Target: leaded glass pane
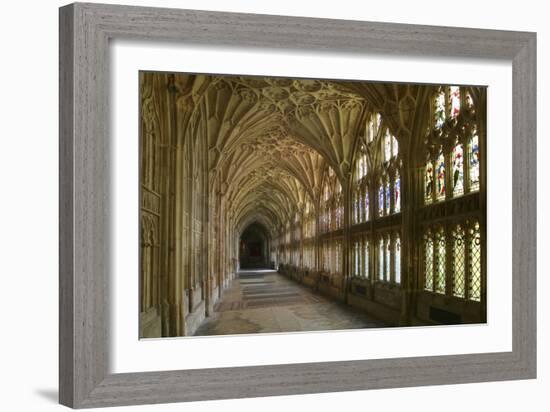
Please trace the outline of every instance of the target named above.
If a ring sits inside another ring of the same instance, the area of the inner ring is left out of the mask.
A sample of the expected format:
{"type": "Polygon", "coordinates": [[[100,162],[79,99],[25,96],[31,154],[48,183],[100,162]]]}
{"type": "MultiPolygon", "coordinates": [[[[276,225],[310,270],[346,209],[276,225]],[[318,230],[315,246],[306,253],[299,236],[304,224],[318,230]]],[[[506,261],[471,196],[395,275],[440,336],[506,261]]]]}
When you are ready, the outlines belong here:
{"type": "Polygon", "coordinates": [[[400,212],[401,202],[400,176],[398,172],[395,177],[394,186],[394,209],[395,213],[399,213],[400,212]]]}
{"type": "Polygon", "coordinates": [[[453,197],[459,196],[464,194],[464,182],[463,159],[464,161],[463,152],[463,147],[460,143],[453,148],[452,155],[453,181],[453,197]]]}
{"type": "Polygon", "coordinates": [[[369,218],[369,198],[368,189],[365,189],[364,198],[363,220],[363,221],[367,221],[369,218]]]}
{"type": "Polygon", "coordinates": [[[425,177],[425,199],[424,197],[425,204],[429,204],[432,203],[433,199],[434,181],[434,174],[433,165],[431,161],[426,162],[425,177]]]}
{"type": "Polygon", "coordinates": [[[369,243],[366,237],[363,241],[363,276],[366,278],[370,277],[369,276],[369,243]]]}
{"type": "Polygon", "coordinates": [[[354,208],[355,210],[354,220],[354,223],[360,223],[362,219],[362,195],[359,188],[354,194],[355,198],[354,208]]]}
{"type": "Polygon", "coordinates": [[[452,263],[453,283],[453,295],[459,297],[465,297],[465,234],[463,228],[459,225],[453,230],[453,251],[452,249],[453,257],[452,263]]]}
{"type": "Polygon", "coordinates": [[[389,181],[387,181],[385,187],[385,215],[389,215],[390,213],[390,204],[391,198],[390,185],[389,181]]]}
{"type": "Polygon", "coordinates": [[[397,235],[395,241],[394,258],[395,262],[394,266],[395,280],[396,284],[401,282],[401,250],[400,239],[399,235],[397,235]]]}
{"type": "Polygon", "coordinates": [[[390,278],[391,258],[391,245],[389,237],[386,239],[385,248],[385,264],[384,277],[384,281],[388,281],[390,278]]]}
{"type": "Polygon", "coordinates": [[[392,156],[396,157],[397,156],[399,151],[399,147],[397,139],[393,136],[392,137],[392,156]]]}
{"type": "Polygon", "coordinates": [[[425,247],[424,254],[425,281],[424,286],[426,290],[433,291],[434,282],[433,284],[434,272],[433,262],[434,254],[434,246],[431,232],[428,231],[424,238],[424,243],[425,247]]]}
{"type": "Polygon", "coordinates": [[[435,288],[435,292],[444,294],[446,285],[446,271],[445,267],[446,261],[446,243],[445,234],[443,228],[440,228],[436,234],[436,265],[435,269],[436,271],[435,288]]]}
{"type": "Polygon", "coordinates": [[[434,116],[434,124],[436,128],[441,128],[446,120],[445,99],[445,93],[443,90],[437,94],[434,101],[435,105],[434,116]]]}
{"type": "Polygon", "coordinates": [[[469,248],[470,246],[469,255],[469,270],[469,297],[471,300],[480,301],[481,295],[481,246],[480,227],[478,222],[475,222],[469,231],[469,248]]]}
{"type": "Polygon", "coordinates": [[[381,183],[379,187],[378,194],[378,214],[379,216],[383,216],[384,214],[384,187],[382,183],[381,183]]]}
{"type": "Polygon", "coordinates": [[[469,109],[469,110],[473,109],[474,103],[473,104],[473,99],[470,93],[468,91],[465,95],[465,99],[464,101],[465,107],[469,109]]]}
{"type": "Polygon", "coordinates": [[[450,86],[450,97],[451,115],[451,119],[454,119],[459,115],[460,111],[460,100],[461,102],[460,87],[458,86],[450,86]]]}
{"type": "Polygon", "coordinates": [[[378,261],[379,271],[379,277],[378,275],[379,280],[383,280],[384,278],[384,242],[382,238],[380,238],[379,243],[379,257],[378,261]]]}
{"type": "Polygon", "coordinates": [[[470,161],[469,163],[470,191],[478,191],[479,189],[480,164],[479,147],[478,137],[476,133],[470,138],[469,147],[469,152],[470,161]]]}
{"type": "Polygon", "coordinates": [[[384,159],[386,162],[390,160],[392,152],[391,151],[391,140],[392,136],[390,134],[389,129],[386,129],[386,133],[384,137],[384,155],[385,153],[384,159]]]}
{"type": "Polygon", "coordinates": [[[359,276],[359,242],[356,240],[355,242],[353,251],[354,255],[354,263],[355,261],[354,267],[353,276],[359,276]]]}
{"type": "Polygon", "coordinates": [[[444,156],[441,152],[437,160],[437,168],[436,172],[437,184],[437,189],[436,194],[437,200],[444,200],[446,191],[445,176],[445,165],[444,156]]]}

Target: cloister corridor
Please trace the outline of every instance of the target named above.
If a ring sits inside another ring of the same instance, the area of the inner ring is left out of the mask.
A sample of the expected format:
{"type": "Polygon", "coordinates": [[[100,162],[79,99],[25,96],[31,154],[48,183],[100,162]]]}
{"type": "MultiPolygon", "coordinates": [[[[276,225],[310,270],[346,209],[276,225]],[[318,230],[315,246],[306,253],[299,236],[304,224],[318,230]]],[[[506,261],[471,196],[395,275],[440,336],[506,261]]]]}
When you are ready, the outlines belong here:
{"type": "Polygon", "coordinates": [[[214,308],[214,313],[203,322],[196,331],[195,336],[244,334],[253,333],[266,333],[353,329],[386,326],[381,322],[370,317],[363,311],[330,299],[270,269],[241,270],[228,289],[226,289],[214,308]]]}
{"type": "Polygon", "coordinates": [[[140,151],[139,338],[335,330],[385,326],[398,327],[487,323],[486,209],[487,201],[487,86],[407,83],[141,71],[140,76],[140,151]]]}

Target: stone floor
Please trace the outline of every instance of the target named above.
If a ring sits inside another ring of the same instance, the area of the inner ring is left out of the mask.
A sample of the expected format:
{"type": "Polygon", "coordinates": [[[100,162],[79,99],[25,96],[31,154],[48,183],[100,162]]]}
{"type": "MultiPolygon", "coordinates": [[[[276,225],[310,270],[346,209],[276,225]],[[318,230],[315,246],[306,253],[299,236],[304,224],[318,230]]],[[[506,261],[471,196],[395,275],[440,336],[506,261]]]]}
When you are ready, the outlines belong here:
{"type": "Polygon", "coordinates": [[[195,336],[259,333],[349,329],[381,327],[386,325],[349,306],[331,300],[271,270],[246,270],[239,273],[230,288],[225,290],[222,297],[215,306],[215,313],[204,321],[196,331],[195,336]]]}

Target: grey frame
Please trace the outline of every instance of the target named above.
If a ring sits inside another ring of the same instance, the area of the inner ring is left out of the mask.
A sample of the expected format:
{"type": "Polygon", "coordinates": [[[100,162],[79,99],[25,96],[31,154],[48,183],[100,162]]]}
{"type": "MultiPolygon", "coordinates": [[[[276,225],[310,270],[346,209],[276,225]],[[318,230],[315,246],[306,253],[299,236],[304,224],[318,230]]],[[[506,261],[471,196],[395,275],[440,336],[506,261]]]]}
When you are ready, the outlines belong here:
{"type": "Polygon", "coordinates": [[[536,378],[536,37],[534,33],[261,15],[76,3],[60,8],[60,202],[59,403],[76,408],[282,395],[536,378]],[[513,347],[511,352],[243,367],[115,374],[109,374],[108,323],[108,192],[109,188],[108,101],[108,42],[114,38],[188,42],[201,45],[222,45],[303,50],[382,53],[465,58],[493,58],[511,61],[513,66],[513,266],[513,347]]]}

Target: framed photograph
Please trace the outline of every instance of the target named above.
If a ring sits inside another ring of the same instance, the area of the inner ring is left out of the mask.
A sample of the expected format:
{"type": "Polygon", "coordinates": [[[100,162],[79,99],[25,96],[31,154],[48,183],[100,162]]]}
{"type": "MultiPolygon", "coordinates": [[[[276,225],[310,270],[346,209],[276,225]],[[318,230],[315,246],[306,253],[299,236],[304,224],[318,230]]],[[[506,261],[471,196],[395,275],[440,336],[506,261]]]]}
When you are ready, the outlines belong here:
{"type": "Polygon", "coordinates": [[[536,378],[536,35],[532,33],[77,3],[60,8],[60,403],[78,408],[536,378]]]}

